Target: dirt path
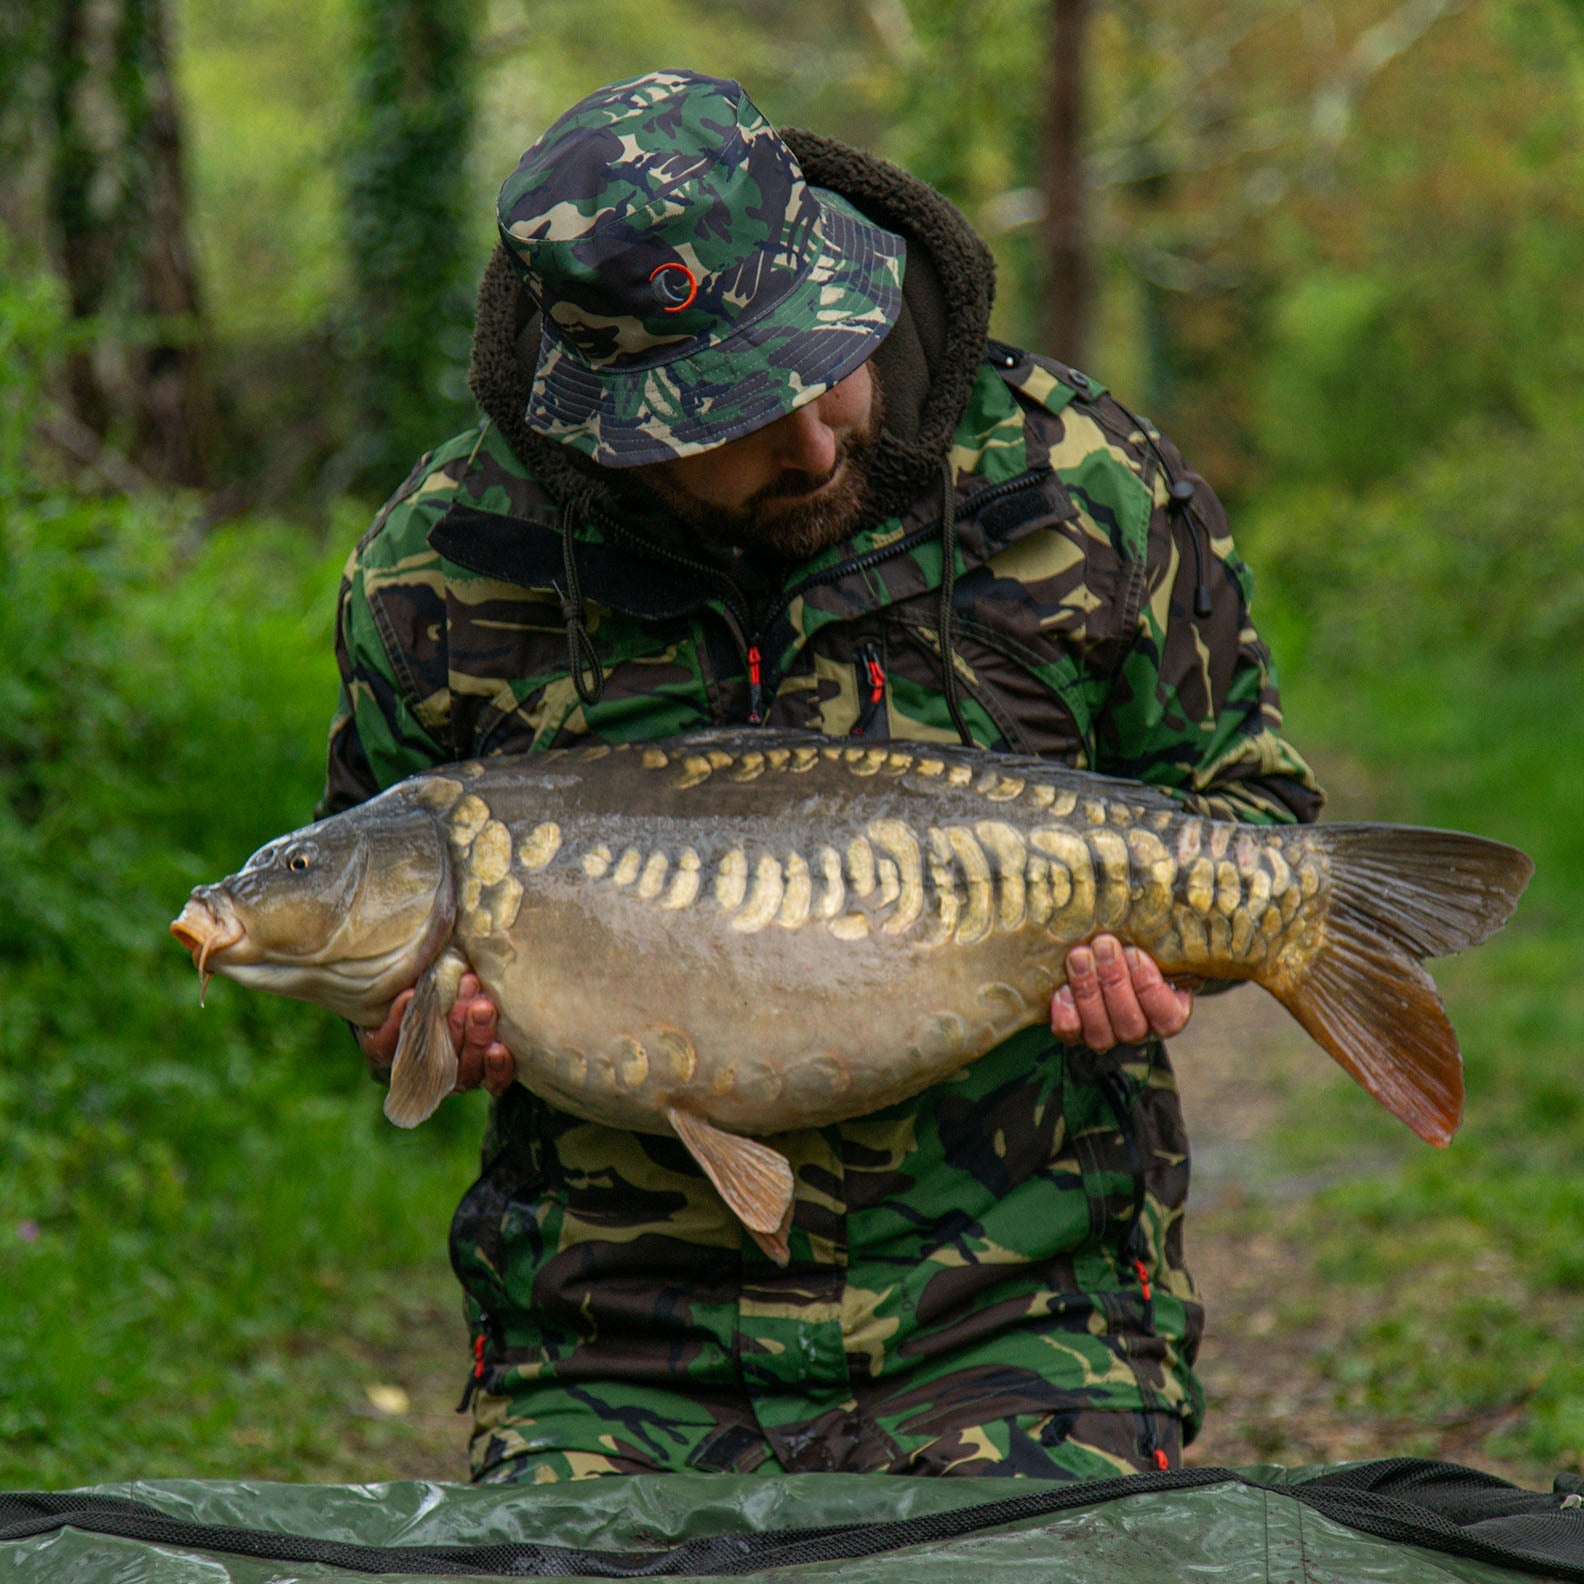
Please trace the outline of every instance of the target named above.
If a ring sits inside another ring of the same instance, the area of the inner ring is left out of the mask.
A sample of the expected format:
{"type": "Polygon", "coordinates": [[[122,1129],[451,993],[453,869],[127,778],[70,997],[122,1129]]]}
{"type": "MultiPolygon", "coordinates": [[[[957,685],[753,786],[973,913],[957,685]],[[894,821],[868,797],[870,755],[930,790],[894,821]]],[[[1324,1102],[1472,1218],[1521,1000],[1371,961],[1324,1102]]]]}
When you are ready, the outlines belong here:
{"type": "MultiPolygon", "coordinates": [[[[1302,1464],[1396,1455],[1409,1446],[1518,1480],[1523,1475],[1481,1455],[1480,1443],[1500,1425],[1486,1416],[1442,1427],[1427,1447],[1423,1426],[1400,1425],[1371,1416],[1323,1367],[1323,1341],[1363,1330],[1390,1295],[1322,1282],[1300,1230],[1308,1196],[1328,1183],[1389,1161],[1341,1159],[1321,1174],[1295,1175],[1275,1158],[1268,1142],[1279,1117],[1292,1105],[1322,1104],[1350,1083],[1267,996],[1247,988],[1202,1001],[1189,1034],[1172,1045],[1194,1154],[1194,1185],[1187,1231],[1188,1257],[1210,1314],[1200,1364],[1209,1410],[1206,1428],[1187,1458],[1197,1465],[1302,1464]]],[[[368,1383],[356,1408],[362,1431],[349,1439],[347,1471],[326,1478],[379,1477],[465,1478],[465,1421],[454,1412],[466,1365],[457,1291],[442,1258],[429,1270],[414,1274],[399,1290],[401,1348],[362,1352],[349,1343],[350,1377],[368,1383]]]]}

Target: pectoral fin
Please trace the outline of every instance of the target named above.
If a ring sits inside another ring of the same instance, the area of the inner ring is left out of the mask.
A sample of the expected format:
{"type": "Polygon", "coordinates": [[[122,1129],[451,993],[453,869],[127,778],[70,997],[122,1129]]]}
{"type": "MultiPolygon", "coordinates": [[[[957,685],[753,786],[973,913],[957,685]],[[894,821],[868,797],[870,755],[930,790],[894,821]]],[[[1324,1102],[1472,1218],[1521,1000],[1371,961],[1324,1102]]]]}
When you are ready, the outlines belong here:
{"type": "Polygon", "coordinates": [[[779,1265],[786,1265],[790,1257],[787,1236],[791,1221],[795,1188],[791,1166],[782,1154],[761,1142],[723,1131],[695,1113],[673,1107],[666,1110],[670,1124],[731,1209],[743,1223],[757,1244],[779,1265]]]}
{"type": "Polygon", "coordinates": [[[427,1119],[454,1088],[459,1064],[446,1022],[468,963],[458,952],[447,950],[421,975],[401,1023],[384,1113],[396,1125],[409,1129],[427,1119]]]}

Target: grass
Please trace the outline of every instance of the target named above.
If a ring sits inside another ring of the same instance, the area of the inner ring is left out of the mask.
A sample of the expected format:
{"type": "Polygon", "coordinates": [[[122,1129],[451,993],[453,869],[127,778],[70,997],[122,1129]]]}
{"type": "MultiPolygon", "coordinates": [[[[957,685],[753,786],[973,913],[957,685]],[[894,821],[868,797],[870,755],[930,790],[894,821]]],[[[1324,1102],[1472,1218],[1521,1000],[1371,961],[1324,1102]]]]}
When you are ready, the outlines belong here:
{"type": "Polygon", "coordinates": [[[271,523],[191,541],[155,510],[34,495],[11,503],[0,548],[0,604],[8,662],[0,705],[0,860],[8,901],[0,930],[0,1276],[0,1481],[13,1488],[185,1473],[303,1476],[324,1469],[350,1418],[333,1405],[380,1373],[391,1305],[420,1267],[426,1289],[456,1308],[442,1251],[450,1212],[470,1177],[481,1119],[478,1101],[457,1102],[415,1135],[390,1129],[344,1025],[313,1008],[214,985],[202,1010],[192,967],[165,930],[192,884],[231,872],[263,841],[308,820],[322,781],[321,745],[335,691],[329,627],[339,556],[271,523]]]}

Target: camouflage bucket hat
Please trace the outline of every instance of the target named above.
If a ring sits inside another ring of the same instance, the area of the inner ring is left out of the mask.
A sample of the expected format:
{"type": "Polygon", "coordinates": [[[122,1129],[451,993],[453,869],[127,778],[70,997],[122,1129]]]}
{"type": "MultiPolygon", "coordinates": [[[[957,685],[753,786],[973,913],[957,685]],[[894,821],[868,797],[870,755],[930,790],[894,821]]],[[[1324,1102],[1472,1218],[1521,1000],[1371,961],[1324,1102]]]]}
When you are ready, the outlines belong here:
{"type": "Polygon", "coordinates": [[[525,417],[530,428],[614,468],[696,454],[742,436],[812,400],[866,361],[899,313],[905,249],[901,238],[875,225],[835,193],[808,186],[790,150],[736,82],[680,71],[654,72],[600,89],[569,110],[528,150],[499,193],[498,218],[503,240],[543,315],[543,343],[525,417]]]}

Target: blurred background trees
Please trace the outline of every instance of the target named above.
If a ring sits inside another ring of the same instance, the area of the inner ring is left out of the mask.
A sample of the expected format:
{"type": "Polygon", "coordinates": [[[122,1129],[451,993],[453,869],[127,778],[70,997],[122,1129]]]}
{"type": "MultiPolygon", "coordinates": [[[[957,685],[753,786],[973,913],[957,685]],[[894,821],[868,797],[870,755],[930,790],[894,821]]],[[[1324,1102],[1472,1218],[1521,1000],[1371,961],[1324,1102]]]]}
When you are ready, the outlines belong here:
{"type": "Polygon", "coordinates": [[[1528,430],[1554,423],[1584,360],[1576,259],[1584,208],[1578,133],[1584,14],[1577,0],[1016,0],[814,0],[793,9],[759,0],[523,4],[521,0],[61,0],[31,0],[9,18],[3,116],[11,173],[0,201],[12,267],[48,267],[64,285],[77,336],[51,390],[62,412],[150,477],[218,489],[227,510],[249,500],[320,505],[349,486],[383,495],[429,443],[470,418],[464,386],[469,294],[492,240],[492,194],[526,143],[578,94],[617,75],[677,61],[741,76],[775,121],[818,126],[896,159],[945,190],[993,241],[1001,272],[997,333],[1095,366],[1161,423],[1234,498],[1275,481],[1384,481],[1468,422],[1528,430]]]}
{"type": "Polygon", "coordinates": [[[199,291],[189,239],[183,137],[164,0],[62,0],[53,7],[18,8],[7,68],[14,90],[5,107],[6,154],[17,161],[27,132],[36,136],[35,221],[50,264],[62,283],[72,325],[83,328],[61,360],[61,405],[44,423],[58,445],[88,462],[107,441],[140,472],[160,482],[198,486],[207,483],[213,423],[199,291]]]}
{"type": "MultiPolygon", "coordinates": [[[[943,189],[991,241],[999,266],[995,334],[1080,361],[1170,433],[1223,494],[1259,582],[1255,614],[1281,659],[1293,737],[1315,754],[1341,813],[1465,825],[1527,846],[1539,871],[1513,930],[1449,972],[1470,1063],[1471,1119],[1455,1152],[1385,1169],[1361,1195],[1321,1200],[1297,1241],[1339,1243],[1332,1286],[1371,1279],[1402,1295],[1371,1336],[1326,1323],[1360,1403],[1453,1414],[1508,1401],[1510,1355],[1524,1358],[1523,1415],[1494,1411],[1504,1457],[1584,1465],[1584,1263],[1576,1254],[1584,1132],[1580,778],[1584,741],[1584,0],[531,0],[13,0],[0,7],[0,1051],[0,1473],[12,1483],[232,1471],[348,1475],[344,1427],[362,1368],[401,1347],[384,1298],[427,1284],[450,1305],[444,1223],[468,1175],[479,1114],[466,1099],[411,1137],[384,1127],[343,1029],[306,1008],[217,990],[200,1018],[187,965],[163,933],[185,893],[310,812],[334,690],[330,622],[340,560],[421,452],[474,420],[466,392],[468,297],[494,242],[493,195],[527,144],[578,96],[615,77],[679,63],[740,78],[775,123],[809,125],[887,155],[943,189]],[[1505,1274],[1470,1310],[1471,1247],[1505,1274]],[[1406,1261],[1390,1250],[1408,1228],[1445,1229],[1406,1261]]],[[[1308,1161],[1357,1160],[1387,1124],[1351,1094],[1328,1119],[1292,1118],[1271,1146],[1308,1161]]]]}

